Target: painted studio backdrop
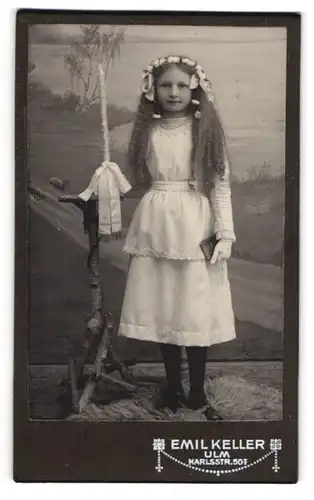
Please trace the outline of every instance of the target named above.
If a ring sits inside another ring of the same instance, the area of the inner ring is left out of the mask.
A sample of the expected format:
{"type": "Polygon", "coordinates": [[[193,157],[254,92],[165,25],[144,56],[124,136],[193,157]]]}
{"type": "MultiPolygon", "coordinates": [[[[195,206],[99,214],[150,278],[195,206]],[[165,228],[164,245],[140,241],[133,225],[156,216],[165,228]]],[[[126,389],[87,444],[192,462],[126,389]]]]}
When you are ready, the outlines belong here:
{"type": "MultiPolygon", "coordinates": [[[[240,398],[233,419],[281,420],[282,368],[283,282],[285,139],[286,33],[284,28],[195,27],[187,26],[131,26],[115,27],[120,33],[107,69],[108,116],[111,158],[125,171],[127,145],[140,92],[142,70],[155,58],[170,54],[184,54],[200,63],[211,81],[226,133],[232,169],[232,196],[235,230],[237,238],[228,266],[236,323],[237,340],[208,348],[208,364],[227,397],[237,391],[253,401],[246,415],[240,398]],[[269,401],[263,410],[262,400],[269,401]]],[[[84,82],[73,69],[73,44],[80,39],[84,27],[77,25],[33,26],[30,30],[28,92],[28,176],[32,188],[29,205],[30,313],[29,359],[30,371],[30,418],[57,418],[56,400],[59,379],[66,369],[67,361],[74,344],[83,338],[85,324],[91,309],[90,280],[86,264],[88,244],[80,211],[72,205],[59,203],[57,198],[64,193],[80,193],[86,188],[93,173],[102,160],[103,144],[98,96],[94,91],[98,65],[87,57],[79,63],[90,69],[89,79],[84,82]]],[[[100,243],[100,269],[106,307],[113,315],[118,325],[125,286],[128,258],[122,251],[123,240],[100,243]]],[[[151,343],[134,341],[118,338],[116,348],[120,356],[155,365],[160,360],[158,351],[151,343]]],[[[140,198],[122,200],[122,224],[125,232],[140,198]]],[[[110,32],[112,26],[99,26],[100,33],[110,32]]]]}

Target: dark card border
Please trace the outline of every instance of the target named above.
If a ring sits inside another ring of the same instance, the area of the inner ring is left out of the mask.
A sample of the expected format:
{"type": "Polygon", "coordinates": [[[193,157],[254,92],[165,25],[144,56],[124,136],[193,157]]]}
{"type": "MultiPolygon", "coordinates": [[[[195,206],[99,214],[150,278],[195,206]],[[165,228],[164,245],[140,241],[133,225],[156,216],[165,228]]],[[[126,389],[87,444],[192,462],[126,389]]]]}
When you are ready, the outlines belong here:
{"type": "Polygon", "coordinates": [[[69,11],[20,9],[17,13],[16,24],[15,146],[15,285],[14,378],[14,480],[18,482],[63,481],[141,482],[219,482],[250,483],[259,482],[296,483],[298,475],[298,448],[297,441],[298,391],[299,281],[299,201],[300,61],[301,17],[300,13],[219,13],[201,12],[69,11]],[[28,204],[27,185],[28,175],[26,163],[27,153],[27,122],[28,26],[32,24],[67,24],[88,23],[201,25],[228,26],[258,26],[287,27],[287,88],[286,111],[286,186],[285,241],[284,264],[285,268],[284,291],[284,405],[283,420],[279,422],[221,422],[210,424],[187,422],[153,422],[144,424],[140,422],[88,422],[30,421],[28,413],[28,330],[29,326],[28,297],[28,204]],[[189,472],[171,462],[159,477],[155,470],[155,453],[152,449],[152,440],[157,437],[238,438],[254,437],[268,439],[275,437],[283,439],[280,472],[275,476],[268,464],[262,463],[252,469],[224,478],[189,472]]]}

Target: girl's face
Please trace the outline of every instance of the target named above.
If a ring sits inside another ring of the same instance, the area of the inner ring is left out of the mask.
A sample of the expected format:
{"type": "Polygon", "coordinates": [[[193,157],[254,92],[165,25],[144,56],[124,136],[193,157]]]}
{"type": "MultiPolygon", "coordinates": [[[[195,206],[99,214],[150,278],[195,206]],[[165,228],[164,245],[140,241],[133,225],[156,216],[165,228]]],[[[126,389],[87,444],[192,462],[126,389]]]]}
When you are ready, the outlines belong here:
{"type": "Polygon", "coordinates": [[[191,101],[191,95],[190,82],[191,78],[188,74],[177,67],[171,67],[164,72],[157,80],[156,89],[159,102],[165,116],[184,116],[191,101]]]}

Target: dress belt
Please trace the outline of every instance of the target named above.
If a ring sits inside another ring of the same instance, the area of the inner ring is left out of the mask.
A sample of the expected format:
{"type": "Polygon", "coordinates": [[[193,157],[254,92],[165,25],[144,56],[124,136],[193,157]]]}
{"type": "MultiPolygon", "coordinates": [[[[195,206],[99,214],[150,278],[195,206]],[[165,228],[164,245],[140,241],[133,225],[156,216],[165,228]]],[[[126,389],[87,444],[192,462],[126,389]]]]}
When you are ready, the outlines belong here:
{"type": "Polygon", "coordinates": [[[201,182],[195,181],[153,181],[151,185],[151,190],[162,191],[177,191],[182,192],[187,191],[185,192],[194,191],[199,191],[205,185],[201,182]]]}

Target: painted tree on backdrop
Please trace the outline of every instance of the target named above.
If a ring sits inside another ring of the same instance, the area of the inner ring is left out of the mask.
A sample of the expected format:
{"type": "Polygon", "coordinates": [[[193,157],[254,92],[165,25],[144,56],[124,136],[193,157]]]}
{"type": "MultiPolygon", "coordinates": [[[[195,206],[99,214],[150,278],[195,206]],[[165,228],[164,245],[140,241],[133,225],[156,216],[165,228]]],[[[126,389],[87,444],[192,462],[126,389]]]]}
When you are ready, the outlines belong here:
{"type": "Polygon", "coordinates": [[[124,30],[113,27],[105,29],[98,25],[82,25],[80,33],[71,43],[67,54],[64,59],[65,65],[70,74],[72,90],[71,95],[77,98],[77,110],[83,112],[98,100],[99,96],[99,81],[96,76],[99,62],[102,66],[106,78],[110,64],[114,64],[115,60],[120,54],[120,48],[124,41],[124,30]]]}

